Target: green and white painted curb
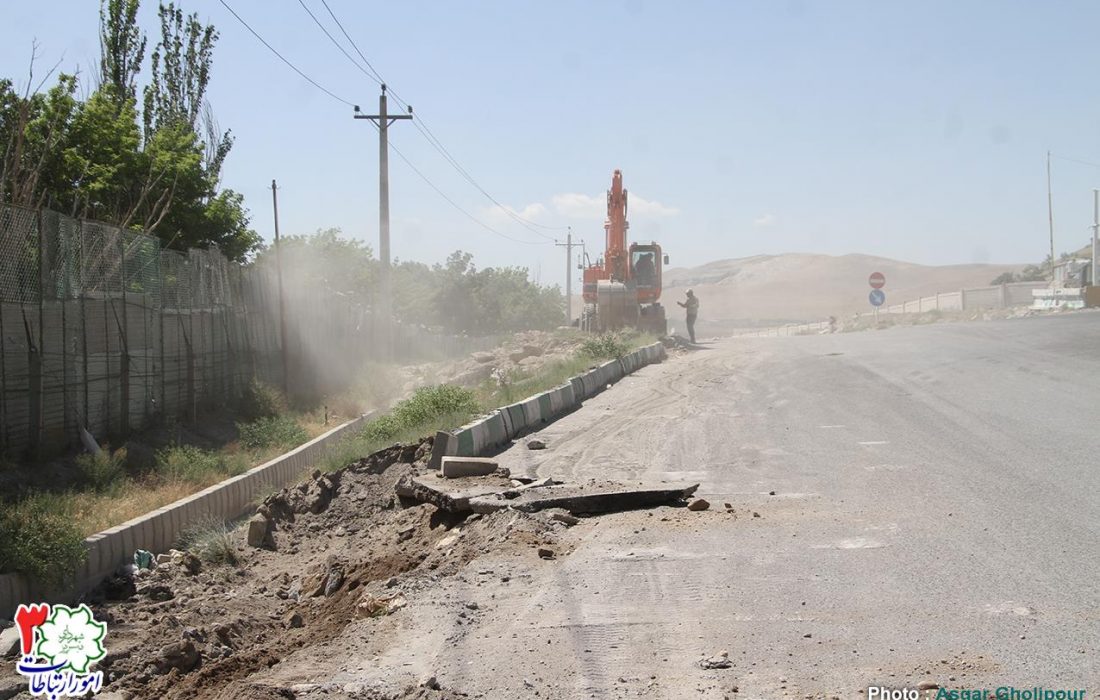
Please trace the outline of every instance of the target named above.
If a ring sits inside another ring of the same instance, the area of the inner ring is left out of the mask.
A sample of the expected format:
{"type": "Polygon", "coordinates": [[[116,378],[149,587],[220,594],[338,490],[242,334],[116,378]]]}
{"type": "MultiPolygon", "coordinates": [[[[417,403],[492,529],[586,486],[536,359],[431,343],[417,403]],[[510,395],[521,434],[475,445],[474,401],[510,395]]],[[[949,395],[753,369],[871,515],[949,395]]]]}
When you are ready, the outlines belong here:
{"type": "Polygon", "coordinates": [[[658,342],[625,355],[622,359],[607,361],[579,376],[572,378],[562,385],[497,410],[453,431],[441,431],[437,433],[433,447],[431,466],[438,469],[443,456],[477,457],[502,447],[522,434],[536,430],[580,406],[585,399],[590,398],[627,375],[649,364],[659,362],[667,357],[664,346],[658,342]]]}

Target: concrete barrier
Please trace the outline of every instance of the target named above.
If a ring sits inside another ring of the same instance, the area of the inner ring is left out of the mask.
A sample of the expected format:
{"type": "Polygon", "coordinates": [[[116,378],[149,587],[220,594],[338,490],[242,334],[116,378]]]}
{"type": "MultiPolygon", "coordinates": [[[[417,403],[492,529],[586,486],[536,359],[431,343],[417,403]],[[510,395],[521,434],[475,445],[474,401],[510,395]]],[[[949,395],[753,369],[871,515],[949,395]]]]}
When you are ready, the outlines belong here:
{"type": "Polygon", "coordinates": [[[93,588],[120,566],[131,561],[135,550],[140,548],[159,553],[168,550],[188,528],[209,519],[225,521],[235,519],[245,512],[256,495],[272,487],[281,487],[309,468],[330,448],[343,437],[360,429],[372,418],[372,414],[362,416],[339,426],[287,453],[256,467],[241,475],[231,478],[156,510],[86,538],[87,558],[75,574],[72,584],[60,592],[44,591],[18,574],[0,574],[0,618],[10,619],[20,603],[69,601],[93,588]]]}
{"type": "Polygon", "coordinates": [[[633,352],[621,359],[606,362],[580,376],[571,378],[567,383],[498,410],[453,431],[441,431],[437,433],[433,448],[431,466],[437,470],[444,456],[477,457],[490,450],[501,447],[526,431],[534,430],[581,405],[584,400],[593,396],[630,373],[648,364],[666,359],[667,354],[662,344],[656,343],[633,352]]]}

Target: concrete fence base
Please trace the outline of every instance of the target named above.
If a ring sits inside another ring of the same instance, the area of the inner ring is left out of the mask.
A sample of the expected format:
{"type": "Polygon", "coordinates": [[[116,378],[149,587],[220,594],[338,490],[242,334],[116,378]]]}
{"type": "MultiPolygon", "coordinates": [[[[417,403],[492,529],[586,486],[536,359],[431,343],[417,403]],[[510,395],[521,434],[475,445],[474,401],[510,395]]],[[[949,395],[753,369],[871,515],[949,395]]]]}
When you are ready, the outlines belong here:
{"type": "Polygon", "coordinates": [[[342,438],[362,428],[374,415],[368,414],[345,423],[285,454],[199,492],[122,524],[86,538],[87,558],[75,575],[71,586],[62,592],[41,590],[19,574],[0,574],[0,618],[11,619],[19,603],[69,601],[89,591],[124,564],[131,561],[135,551],[140,548],[156,553],[164,552],[173,546],[187,529],[208,520],[227,521],[237,518],[247,510],[257,495],[283,486],[311,467],[342,438]]]}

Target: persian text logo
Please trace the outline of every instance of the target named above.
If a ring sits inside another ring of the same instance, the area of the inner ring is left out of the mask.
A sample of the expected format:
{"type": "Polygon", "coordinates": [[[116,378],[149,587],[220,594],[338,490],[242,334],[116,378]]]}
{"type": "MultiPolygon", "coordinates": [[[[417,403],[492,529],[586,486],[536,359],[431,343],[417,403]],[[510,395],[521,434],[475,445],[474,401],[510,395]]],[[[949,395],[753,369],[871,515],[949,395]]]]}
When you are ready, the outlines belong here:
{"type": "Polygon", "coordinates": [[[21,637],[21,659],[17,664],[17,672],[27,678],[30,693],[34,696],[46,696],[53,700],[63,696],[78,697],[101,690],[103,682],[103,671],[89,671],[90,666],[107,655],[102,641],[106,635],[106,624],[95,620],[89,607],[83,604],[74,608],[63,605],[30,605],[20,604],[14,617],[21,637]]]}

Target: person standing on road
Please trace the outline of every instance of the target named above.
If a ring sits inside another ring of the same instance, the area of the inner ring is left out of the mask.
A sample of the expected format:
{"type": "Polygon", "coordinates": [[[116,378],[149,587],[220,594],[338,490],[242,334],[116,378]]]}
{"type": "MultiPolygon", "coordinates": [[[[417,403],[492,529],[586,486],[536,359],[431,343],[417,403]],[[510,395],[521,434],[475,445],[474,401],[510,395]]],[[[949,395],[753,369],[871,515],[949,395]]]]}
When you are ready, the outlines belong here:
{"type": "Polygon", "coordinates": [[[686,321],[691,343],[694,344],[696,343],[694,327],[698,312],[699,304],[698,298],[694,295],[693,290],[689,289],[686,291],[687,297],[686,302],[676,302],[682,307],[686,308],[686,321]]]}

